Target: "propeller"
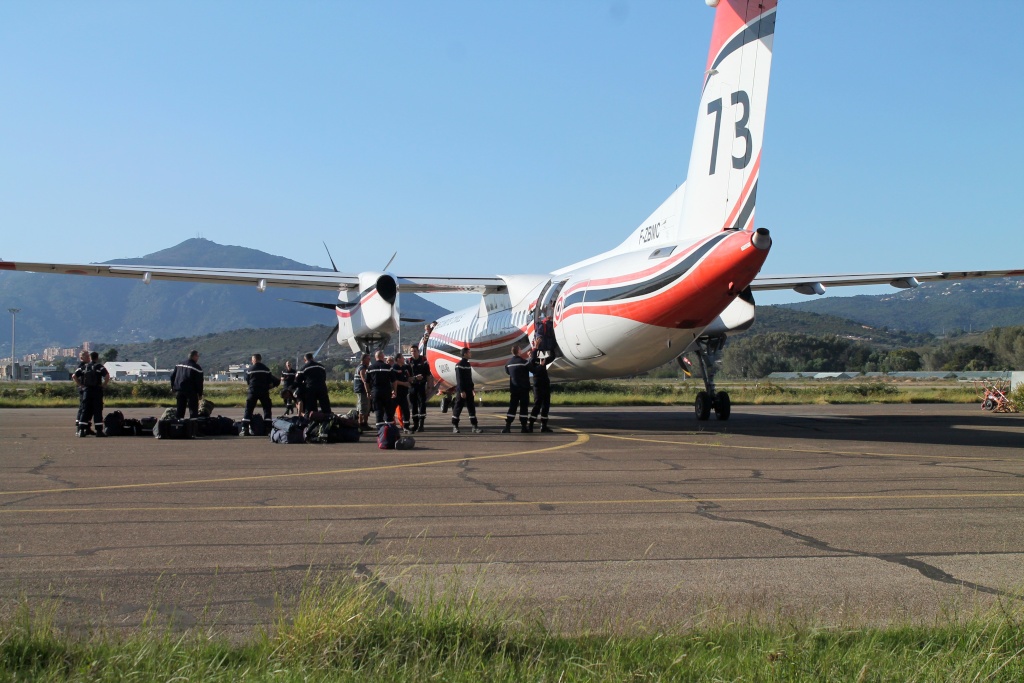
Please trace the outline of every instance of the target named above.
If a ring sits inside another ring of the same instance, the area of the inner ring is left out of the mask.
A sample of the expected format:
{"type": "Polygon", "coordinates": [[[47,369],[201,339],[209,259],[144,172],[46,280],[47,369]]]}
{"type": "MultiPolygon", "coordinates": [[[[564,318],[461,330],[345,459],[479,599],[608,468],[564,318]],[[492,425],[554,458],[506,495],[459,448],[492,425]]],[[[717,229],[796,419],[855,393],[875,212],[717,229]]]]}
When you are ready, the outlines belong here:
{"type": "Polygon", "coordinates": [[[338,332],[339,326],[340,325],[336,324],[327,337],[317,350],[313,354],[314,359],[318,358],[321,352],[328,344],[333,336],[338,332]]]}

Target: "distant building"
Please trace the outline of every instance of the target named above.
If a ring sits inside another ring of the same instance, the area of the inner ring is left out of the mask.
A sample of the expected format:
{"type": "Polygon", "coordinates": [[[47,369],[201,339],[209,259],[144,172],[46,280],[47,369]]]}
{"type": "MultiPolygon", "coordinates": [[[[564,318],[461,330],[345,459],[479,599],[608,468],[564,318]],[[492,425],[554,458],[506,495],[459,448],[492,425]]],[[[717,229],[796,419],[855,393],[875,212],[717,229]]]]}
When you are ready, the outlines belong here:
{"type": "Polygon", "coordinates": [[[227,370],[215,373],[210,377],[214,381],[245,381],[245,376],[251,364],[233,364],[229,365],[227,370]]]}
{"type": "Polygon", "coordinates": [[[104,364],[112,379],[118,381],[148,381],[169,380],[171,370],[162,370],[154,368],[147,362],[110,361],[104,364]]]}

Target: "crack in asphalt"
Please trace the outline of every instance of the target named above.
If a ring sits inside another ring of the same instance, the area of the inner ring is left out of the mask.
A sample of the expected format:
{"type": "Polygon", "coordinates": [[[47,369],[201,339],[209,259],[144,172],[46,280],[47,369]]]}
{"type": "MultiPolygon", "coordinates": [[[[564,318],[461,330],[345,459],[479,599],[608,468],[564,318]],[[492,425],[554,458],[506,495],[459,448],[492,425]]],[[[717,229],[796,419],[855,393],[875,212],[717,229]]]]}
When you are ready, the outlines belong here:
{"type": "MultiPolygon", "coordinates": [[[[924,577],[937,582],[967,587],[979,592],[1017,600],[1024,600],[1024,596],[1018,595],[973,582],[957,578],[935,566],[901,553],[875,553],[836,547],[827,542],[796,531],[756,520],[723,516],[712,513],[711,510],[721,510],[721,506],[712,502],[702,501],[696,496],[690,494],[661,490],[653,486],[638,485],[638,488],[661,495],[672,495],[699,503],[694,514],[714,522],[738,523],[776,532],[786,537],[791,538],[810,548],[835,555],[871,558],[898,565],[917,571],[924,577]]],[[[934,554],[921,553],[921,555],[934,556],[934,554]]]]}
{"type": "MultiPolygon", "coordinates": [[[[520,502],[515,494],[511,492],[502,490],[496,485],[471,476],[470,472],[475,472],[480,469],[469,465],[469,461],[462,461],[459,465],[459,469],[458,478],[476,486],[480,486],[489,491],[503,496],[505,501],[512,502],[520,502]]],[[[488,502],[490,501],[475,500],[472,502],[488,502]]]]}
{"type": "Polygon", "coordinates": [[[755,520],[720,516],[710,511],[721,508],[718,504],[703,501],[696,509],[695,514],[711,521],[746,524],[754,527],[779,533],[784,536],[796,540],[804,545],[823,552],[842,555],[876,559],[915,570],[927,579],[946,584],[967,587],[979,592],[1017,600],[1024,599],[1020,596],[977,583],[957,578],[935,566],[900,553],[876,553],[836,547],[827,542],[793,530],[755,520]]]}

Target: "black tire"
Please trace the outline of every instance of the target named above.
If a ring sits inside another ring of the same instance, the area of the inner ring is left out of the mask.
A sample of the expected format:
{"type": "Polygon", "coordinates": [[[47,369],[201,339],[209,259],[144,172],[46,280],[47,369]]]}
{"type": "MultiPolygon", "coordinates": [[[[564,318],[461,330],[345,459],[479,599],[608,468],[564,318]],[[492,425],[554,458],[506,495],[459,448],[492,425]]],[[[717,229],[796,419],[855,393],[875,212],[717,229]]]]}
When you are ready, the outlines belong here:
{"type": "Polygon", "coordinates": [[[729,396],[726,392],[718,392],[716,395],[714,410],[718,420],[728,420],[731,414],[731,400],[729,396]]]}
{"type": "Polygon", "coordinates": [[[709,395],[706,392],[702,391],[696,395],[694,406],[695,410],[695,415],[698,421],[705,421],[709,419],[712,407],[711,404],[712,402],[709,395]]]}
{"type": "Polygon", "coordinates": [[[984,410],[991,411],[996,408],[996,403],[992,398],[987,398],[984,402],[982,407],[984,410]]]}

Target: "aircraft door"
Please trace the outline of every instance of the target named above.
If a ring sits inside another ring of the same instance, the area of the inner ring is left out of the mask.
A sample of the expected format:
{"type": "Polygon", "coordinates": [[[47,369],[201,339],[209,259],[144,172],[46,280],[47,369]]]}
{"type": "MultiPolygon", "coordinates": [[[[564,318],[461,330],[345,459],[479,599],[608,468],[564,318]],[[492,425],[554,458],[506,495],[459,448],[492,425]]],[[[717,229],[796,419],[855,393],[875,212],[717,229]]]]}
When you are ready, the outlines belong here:
{"type": "Polygon", "coordinates": [[[556,299],[554,307],[555,323],[561,348],[577,360],[585,360],[601,356],[602,352],[592,343],[586,331],[584,320],[586,316],[586,305],[585,298],[589,280],[579,285],[574,285],[571,289],[567,311],[566,306],[567,302],[560,296],[556,299]],[[582,306],[574,306],[571,300],[583,294],[582,306]]]}
{"type": "Polygon", "coordinates": [[[553,359],[559,355],[559,350],[555,333],[555,328],[558,323],[555,314],[555,302],[565,283],[564,281],[550,281],[542,290],[534,310],[534,326],[535,334],[541,338],[539,349],[540,357],[553,359]]]}

